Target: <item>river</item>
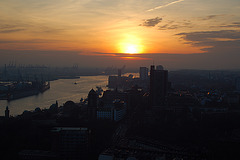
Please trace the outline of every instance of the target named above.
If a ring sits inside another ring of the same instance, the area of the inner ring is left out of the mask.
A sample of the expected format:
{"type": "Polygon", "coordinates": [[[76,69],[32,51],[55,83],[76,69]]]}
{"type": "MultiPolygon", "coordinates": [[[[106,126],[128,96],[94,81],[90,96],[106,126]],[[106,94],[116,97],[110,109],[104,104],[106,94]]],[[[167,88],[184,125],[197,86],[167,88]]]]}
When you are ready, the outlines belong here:
{"type": "MultiPolygon", "coordinates": [[[[70,100],[77,103],[80,102],[81,97],[82,98],[87,98],[87,96],[89,92],[92,88],[96,90],[96,86],[100,86],[104,91],[108,88],[106,86],[108,82],[108,76],[81,76],[80,78],[76,79],[61,79],[53,81],[50,82],[50,89],[44,92],[37,95],[27,97],[10,101],[4,100],[0,100],[0,116],[3,116],[5,113],[6,106],[8,106],[10,111],[10,116],[15,116],[21,114],[26,110],[31,111],[38,107],[42,109],[46,108],[48,109],[51,105],[57,101],[59,105],[63,105],[65,102],[70,100]]],[[[139,73],[127,73],[123,75],[125,76],[129,76],[127,75],[131,74],[135,77],[137,77],[139,73]]]]}
{"type": "Polygon", "coordinates": [[[52,105],[50,104],[56,103],[56,99],[57,100],[59,105],[64,105],[62,104],[69,100],[79,103],[81,98],[86,98],[88,94],[88,93],[92,88],[96,90],[96,86],[101,86],[103,90],[106,90],[106,86],[108,81],[108,76],[82,76],[78,79],[61,79],[53,81],[50,82],[50,89],[44,92],[37,95],[27,97],[19,99],[13,100],[9,102],[5,100],[0,100],[0,116],[4,116],[6,106],[8,106],[10,111],[10,116],[15,116],[21,114],[26,110],[31,111],[38,107],[42,109],[44,108],[48,108],[52,105]]]}

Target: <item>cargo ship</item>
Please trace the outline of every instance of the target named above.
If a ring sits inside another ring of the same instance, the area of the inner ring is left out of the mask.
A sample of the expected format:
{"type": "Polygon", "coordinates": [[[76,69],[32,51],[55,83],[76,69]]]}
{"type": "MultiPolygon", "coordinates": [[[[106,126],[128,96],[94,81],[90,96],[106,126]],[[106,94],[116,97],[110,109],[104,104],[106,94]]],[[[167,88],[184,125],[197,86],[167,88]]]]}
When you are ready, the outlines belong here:
{"type": "Polygon", "coordinates": [[[30,96],[39,94],[39,90],[35,89],[31,89],[33,90],[26,90],[18,91],[10,92],[7,96],[7,100],[9,101],[22,98],[30,96]]]}

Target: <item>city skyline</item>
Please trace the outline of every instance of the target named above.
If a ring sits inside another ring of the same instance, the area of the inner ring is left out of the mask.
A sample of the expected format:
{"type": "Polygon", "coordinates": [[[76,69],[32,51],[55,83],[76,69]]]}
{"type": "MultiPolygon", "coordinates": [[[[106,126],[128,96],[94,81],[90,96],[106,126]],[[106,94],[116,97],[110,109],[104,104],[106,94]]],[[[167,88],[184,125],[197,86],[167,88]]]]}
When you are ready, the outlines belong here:
{"type": "Polygon", "coordinates": [[[163,64],[168,69],[240,69],[239,59],[240,21],[239,23],[240,2],[236,0],[231,0],[227,2],[222,0],[201,1],[193,0],[188,0],[138,1],[134,0],[130,1],[123,0],[119,1],[101,0],[96,1],[90,0],[75,0],[67,1],[59,0],[41,1],[29,0],[25,1],[9,0],[4,0],[0,2],[0,17],[1,22],[0,27],[0,47],[1,65],[7,64],[11,61],[16,61],[20,64],[40,64],[58,66],[63,66],[77,64],[81,67],[105,67],[113,65],[118,67],[124,64],[128,67],[149,66],[154,62],[156,64],[163,64]]]}

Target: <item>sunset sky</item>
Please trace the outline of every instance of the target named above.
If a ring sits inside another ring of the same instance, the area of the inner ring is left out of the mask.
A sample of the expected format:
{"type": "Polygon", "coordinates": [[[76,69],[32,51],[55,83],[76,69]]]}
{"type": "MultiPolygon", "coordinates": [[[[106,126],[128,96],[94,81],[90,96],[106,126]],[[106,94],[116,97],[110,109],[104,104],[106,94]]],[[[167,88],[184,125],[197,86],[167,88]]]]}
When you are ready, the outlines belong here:
{"type": "Polygon", "coordinates": [[[170,69],[240,69],[240,0],[130,0],[0,0],[0,65],[7,64],[11,61],[17,61],[18,64],[40,64],[57,66],[60,65],[64,66],[76,64],[80,66],[105,67],[114,65],[118,67],[125,64],[130,67],[148,66],[154,63],[163,65],[170,69]]]}

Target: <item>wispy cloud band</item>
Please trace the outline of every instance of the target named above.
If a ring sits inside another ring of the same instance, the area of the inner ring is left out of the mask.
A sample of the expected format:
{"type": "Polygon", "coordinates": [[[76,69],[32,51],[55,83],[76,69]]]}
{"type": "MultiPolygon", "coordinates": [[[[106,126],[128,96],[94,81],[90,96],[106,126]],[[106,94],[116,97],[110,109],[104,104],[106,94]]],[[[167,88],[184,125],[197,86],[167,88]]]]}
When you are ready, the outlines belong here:
{"type": "Polygon", "coordinates": [[[154,8],[147,10],[147,12],[153,11],[158,9],[166,7],[183,1],[185,0],[176,0],[178,1],[174,1],[164,5],[158,6],[154,8]]]}

